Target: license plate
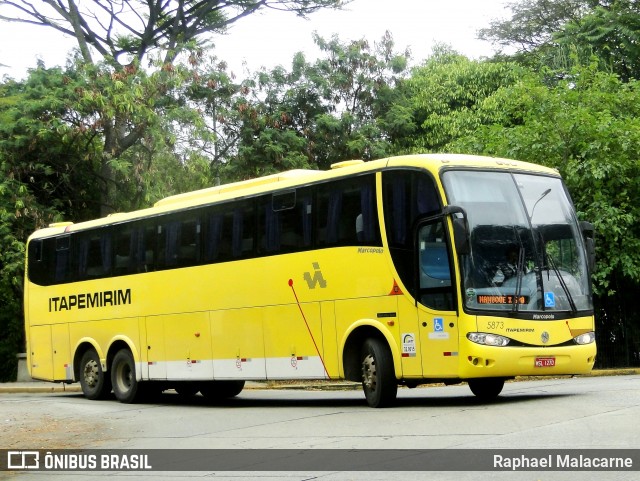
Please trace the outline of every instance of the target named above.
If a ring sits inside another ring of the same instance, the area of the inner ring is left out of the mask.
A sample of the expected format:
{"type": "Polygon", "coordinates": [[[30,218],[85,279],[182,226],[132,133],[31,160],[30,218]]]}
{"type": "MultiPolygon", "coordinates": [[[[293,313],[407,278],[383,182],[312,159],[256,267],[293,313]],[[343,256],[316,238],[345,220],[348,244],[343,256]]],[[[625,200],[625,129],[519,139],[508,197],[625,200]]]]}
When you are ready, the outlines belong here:
{"type": "Polygon", "coordinates": [[[555,357],[538,357],[536,358],[535,359],[534,366],[537,367],[551,367],[555,366],[555,357]]]}

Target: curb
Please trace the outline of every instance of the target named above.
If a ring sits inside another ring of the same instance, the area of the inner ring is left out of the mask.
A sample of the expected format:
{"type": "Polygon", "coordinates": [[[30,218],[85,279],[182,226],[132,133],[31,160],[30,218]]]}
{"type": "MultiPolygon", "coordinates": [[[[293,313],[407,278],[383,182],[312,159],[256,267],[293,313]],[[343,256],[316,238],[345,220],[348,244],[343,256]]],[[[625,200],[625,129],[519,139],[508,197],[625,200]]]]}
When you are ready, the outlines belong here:
{"type": "MultiPolygon", "coordinates": [[[[361,390],[361,383],[341,381],[248,381],[244,389],[260,390],[264,389],[328,391],[361,390]]],[[[70,384],[58,383],[52,383],[44,381],[26,381],[28,382],[0,383],[0,394],[5,393],[82,393],[81,386],[77,383],[70,384]]],[[[578,377],[589,377],[635,375],[640,374],[640,368],[625,368],[621,369],[609,369],[595,370],[588,374],[575,376],[578,377]]],[[[556,376],[517,376],[514,380],[542,380],[552,378],[563,378],[573,377],[570,375],[560,375],[556,376]]]]}

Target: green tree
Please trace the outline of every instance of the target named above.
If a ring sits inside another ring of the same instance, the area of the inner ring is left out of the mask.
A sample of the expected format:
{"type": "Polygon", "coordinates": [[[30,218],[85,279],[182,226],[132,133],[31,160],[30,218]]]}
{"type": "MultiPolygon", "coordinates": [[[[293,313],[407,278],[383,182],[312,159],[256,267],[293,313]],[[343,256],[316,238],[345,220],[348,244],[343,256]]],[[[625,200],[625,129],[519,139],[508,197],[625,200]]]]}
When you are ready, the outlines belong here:
{"type": "Polygon", "coordinates": [[[561,30],[569,21],[578,21],[593,5],[600,2],[591,0],[518,0],[506,4],[511,13],[511,18],[493,20],[489,27],[479,30],[479,38],[503,47],[514,48],[519,52],[533,52],[552,43],[554,35],[561,30]]]}
{"type": "Polygon", "coordinates": [[[588,55],[595,55],[599,60],[602,69],[616,73],[624,80],[640,77],[640,5],[636,1],[624,0],[618,0],[611,2],[602,2],[578,20],[569,22],[554,35],[555,43],[564,51],[568,51],[573,48],[578,52],[583,52],[584,58],[588,55]]]}
{"type": "Polygon", "coordinates": [[[433,55],[420,66],[414,69],[410,77],[400,87],[403,93],[405,110],[411,111],[411,117],[415,127],[408,131],[409,137],[398,141],[406,150],[420,152],[445,150],[448,144],[459,137],[473,131],[488,120],[477,114],[484,100],[500,89],[514,84],[522,74],[523,68],[514,63],[504,62],[484,62],[471,60],[444,46],[439,46],[434,50],[433,55]]]}
{"type": "Polygon", "coordinates": [[[393,123],[402,121],[393,106],[399,98],[395,88],[407,74],[410,50],[397,51],[391,33],[387,32],[373,47],[365,40],[342,43],[336,35],[328,41],[315,34],[314,41],[326,55],[309,68],[306,75],[316,86],[319,95],[327,109],[327,113],[319,117],[314,140],[317,146],[315,160],[319,167],[326,168],[331,164],[342,160],[355,158],[369,160],[384,157],[390,153],[389,135],[386,131],[393,123]]]}
{"type": "MultiPolygon", "coordinates": [[[[101,148],[99,117],[94,112],[94,104],[103,100],[105,105],[112,101],[112,96],[144,98],[144,93],[129,91],[138,88],[154,88],[153,79],[132,85],[124,81],[105,76],[98,92],[86,88],[85,71],[81,66],[77,68],[35,68],[24,82],[8,81],[0,85],[0,295],[3,307],[0,317],[0,330],[6,334],[0,341],[0,366],[7,366],[0,371],[12,376],[15,366],[15,354],[24,347],[22,320],[22,283],[25,241],[31,232],[56,220],[69,219],[80,221],[100,216],[101,205],[100,190],[100,156],[101,148]]],[[[117,171],[124,193],[117,208],[130,209],[180,190],[187,190],[203,186],[204,182],[194,182],[198,168],[198,162],[182,161],[168,146],[176,143],[166,138],[174,135],[171,126],[179,120],[190,124],[188,114],[194,110],[172,108],[163,117],[150,113],[151,119],[159,119],[147,131],[143,142],[133,146],[120,157],[117,171]],[[183,112],[187,118],[175,119],[176,112],[183,112]]]]}
{"type": "Polygon", "coordinates": [[[481,38],[516,51],[514,58],[533,67],[547,66],[557,71],[569,72],[573,65],[588,63],[592,54],[598,58],[602,69],[617,73],[623,79],[638,78],[640,71],[640,4],[634,0],[522,0],[509,5],[513,14],[510,19],[493,21],[491,26],[478,32],[481,38]]]}
{"type": "Polygon", "coordinates": [[[387,34],[372,46],[364,40],[342,42],[335,36],[328,40],[314,34],[314,40],[323,53],[317,61],[309,63],[302,53],[295,54],[290,72],[283,67],[258,72],[253,81],[247,84],[246,96],[239,98],[235,107],[241,120],[240,134],[237,155],[228,165],[227,175],[245,177],[265,174],[292,168],[327,168],[334,162],[357,158],[366,160],[383,157],[390,152],[389,134],[384,130],[391,124],[389,112],[393,107],[397,94],[394,88],[399,80],[406,74],[409,52],[396,52],[391,34],[387,34]]]}
{"type": "MultiPolygon", "coordinates": [[[[52,95],[48,99],[32,100],[32,86],[10,82],[0,85],[0,304],[0,330],[3,334],[0,338],[0,381],[14,380],[17,363],[16,354],[24,349],[24,334],[22,312],[24,257],[25,240],[33,230],[58,219],[58,209],[66,208],[78,212],[92,208],[92,193],[89,184],[80,181],[82,173],[75,169],[75,161],[83,155],[82,146],[69,136],[63,142],[64,132],[59,129],[55,117],[60,109],[55,96],[55,86],[49,85],[52,95]]],[[[79,169],[85,164],[80,162],[79,169]]]]}
{"type": "Polygon", "coordinates": [[[206,34],[224,32],[229,25],[248,15],[267,8],[285,10],[303,16],[322,8],[340,8],[344,2],[340,0],[209,0],[198,2],[179,0],[152,3],[137,0],[121,2],[94,0],[80,4],[72,0],[65,3],[52,0],[45,0],[37,6],[27,0],[0,0],[0,20],[45,26],[75,38],[78,46],[79,58],[86,69],[86,88],[93,97],[85,97],[83,101],[91,105],[99,125],[102,144],[100,163],[101,187],[101,211],[103,215],[114,210],[121,184],[117,174],[128,162],[121,159],[124,152],[143,141],[150,126],[155,120],[150,113],[168,99],[166,92],[174,87],[176,65],[182,56],[197,53],[206,34]],[[156,90],[136,88],[138,83],[144,83],[149,76],[142,71],[156,72],[156,90]],[[136,95],[142,92],[152,96],[141,98],[136,95]],[[166,79],[170,86],[162,85],[166,79]],[[110,77],[113,82],[104,82],[110,77]]]}

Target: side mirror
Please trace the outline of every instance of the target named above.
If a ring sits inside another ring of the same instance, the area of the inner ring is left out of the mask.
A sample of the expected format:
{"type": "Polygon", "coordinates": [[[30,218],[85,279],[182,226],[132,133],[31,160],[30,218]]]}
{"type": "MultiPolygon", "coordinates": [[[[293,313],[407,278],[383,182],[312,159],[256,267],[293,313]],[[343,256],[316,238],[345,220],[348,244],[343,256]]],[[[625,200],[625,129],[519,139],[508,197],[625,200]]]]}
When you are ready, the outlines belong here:
{"type": "Polygon", "coordinates": [[[595,230],[594,225],[590,223],[585,221],[581,221],[580,226],[585,243],[586,252],[588,265],[591,273],[595,268],[595,230]]]}
{"type": "Polygon", "coordinates": [[[452,220],[455,248],[458,255],[466,255],[470,254],[470,238],[468,222],[466,211],[461,206],[449,205],[444,208],[443,213],[446,216],[452,215],[454,216],[452,220]],[[455,214],[461,214],[459,216],[455,214]]]}

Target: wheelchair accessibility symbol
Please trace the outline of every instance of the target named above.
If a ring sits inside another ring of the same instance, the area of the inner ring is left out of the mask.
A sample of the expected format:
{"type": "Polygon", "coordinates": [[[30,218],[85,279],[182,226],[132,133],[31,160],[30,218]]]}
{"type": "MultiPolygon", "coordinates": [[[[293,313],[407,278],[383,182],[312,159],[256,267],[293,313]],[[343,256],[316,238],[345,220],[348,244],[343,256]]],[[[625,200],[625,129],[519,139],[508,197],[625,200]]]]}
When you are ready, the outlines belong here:
{"type": "Polygon", "coordinates": [[[544,295],[544,303],[545,307],[555,307],[555,297],[553,292],[545,292],[544,295]]]}
{"type": "Polygon", "coordinates": [[[443,322],[444,322],[443,318],[435,318],[433,319],[434,325],[434,331],[437,332],[443,332],[444,330],[444,326],[443,322]]]}

